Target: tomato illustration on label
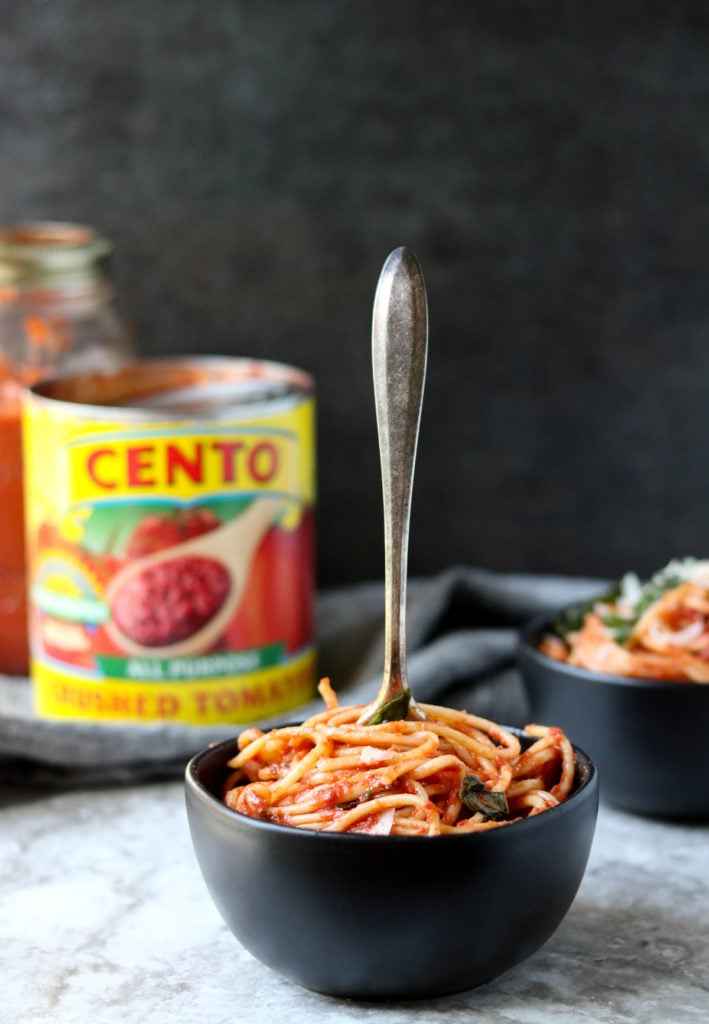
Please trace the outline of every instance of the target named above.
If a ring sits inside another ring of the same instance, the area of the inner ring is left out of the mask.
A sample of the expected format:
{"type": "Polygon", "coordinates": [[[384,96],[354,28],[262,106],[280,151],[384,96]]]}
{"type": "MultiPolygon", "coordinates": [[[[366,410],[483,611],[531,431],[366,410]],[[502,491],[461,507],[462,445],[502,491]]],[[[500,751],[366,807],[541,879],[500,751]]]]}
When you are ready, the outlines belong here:
{"type": "Polygon", "coordinates": [[[303,514],[299,526],[292,531],[276,525],[265,535],[256,553],[241,608],[228,629],[226,639],[228,645],[237,648],[249,642],[261,645],[282,641],[286,650],[292,652],[300,649],[310,641],[314,628],[314,513],[310,509],[303,514]]]}
{"type": "Polygon", "coordinates": [[[196,508],[189,510],[178,510],[170,514],[154,514],[146,516],[134,529],[126,547],[126,557],[130,559],[140,558],[152,553],[201,535],[220,526],[222,521],[208,508],[196,508]]]}

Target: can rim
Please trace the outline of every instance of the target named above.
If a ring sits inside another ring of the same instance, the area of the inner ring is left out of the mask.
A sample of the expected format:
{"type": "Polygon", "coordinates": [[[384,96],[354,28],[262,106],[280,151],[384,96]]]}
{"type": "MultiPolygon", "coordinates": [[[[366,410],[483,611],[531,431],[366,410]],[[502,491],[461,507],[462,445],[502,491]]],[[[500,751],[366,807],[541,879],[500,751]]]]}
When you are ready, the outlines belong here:
{"type": "MultiPolygon", "coordinates": [[[[125,419],[137,422],[145,421],[158,422],[191,421],[200,422],[215,418],[208,415],[184,415],[168,408],[153,409],[130,402],[129,396],[110,402],[88,402],[81,398],[82,389],[110,386],[111,381],[133,378],[141,383],[143,395],[153,376],[156,382],[172,374],[194,372],[196,380],[208,383],[210,373],[215,382],[226,379],[241,381],[252,379],[265,382],[284,383],[290,388],[286,394],[243,404],[240,409],[235,402],[225,420],[237,414],[253,415],[263,408],[273,412],[274,406],[283,402],[287,405],[315,394],[315,378],[306,371],[282,362],[244,357],[211,355],[206,356],[164,357],[131,361],[120,368],[106,373],[95,371],[83,374],[63,375],[44,379],[26,390],[26,400],[48,406],[65,415],[101,420],[125,419]]],[[[172,389],[167,386],[156,390],[167,392],[172,389]]],[[[185,387],[183,382],[172,387],[185,387]]]]}

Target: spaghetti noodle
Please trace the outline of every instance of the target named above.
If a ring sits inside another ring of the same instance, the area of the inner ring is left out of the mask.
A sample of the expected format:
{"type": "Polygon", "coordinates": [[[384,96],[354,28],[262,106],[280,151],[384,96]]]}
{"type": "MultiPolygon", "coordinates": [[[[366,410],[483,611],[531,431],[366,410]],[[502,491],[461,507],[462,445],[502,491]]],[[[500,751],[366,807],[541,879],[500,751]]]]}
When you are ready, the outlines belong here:
{"type": "Polygon", "coordinates": [[[539,646],[540,651],[550,657],[577,667],[608,674],[649,679],[709,683],[709,562],[686,559],[671,562],[643,585],[632,575],[625,576],[616,591],[577,611],[572,624],[562,618],[555,631],[544,636],[539,646]]]}
{"type": "Polygon", "coordinates": [[[328,707],[300,725],[263,732],[257,728],[246,729],[239,738],[239,754],[228,763],[234,770],[224,784],[223,801],[238,813],[284,825],[320,831],[404,835],[458,834],[489,829],[540,813],[566,800],[572,789],[576,772],[572,746],[559,728],[529,725],[525,731],[535,741],[524,751],[518,737],[495,723],[464,712],[427,704],[419,705],[426,719],[386,721],[376,725],[358,725],[362,706],[340,706],[327,678],[318,687],[328,707]]]}

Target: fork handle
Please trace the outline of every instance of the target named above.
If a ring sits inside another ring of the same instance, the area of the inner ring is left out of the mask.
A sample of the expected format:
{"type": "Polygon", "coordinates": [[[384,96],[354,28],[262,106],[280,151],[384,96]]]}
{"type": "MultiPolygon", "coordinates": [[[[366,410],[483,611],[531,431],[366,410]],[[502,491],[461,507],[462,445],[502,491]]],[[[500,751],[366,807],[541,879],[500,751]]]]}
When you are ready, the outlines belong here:
{"type": "Polygon", "coordinates": [[[380,454],[384,513],[385,576],[385,661],[383,682],[377,700],[378,705],[407,689],[405,620],[406,616],[406,589],[410,514],[414,471],[427,361],[428,319],[426,290],[420,265],[410,248],[401,247],[391,253],[382,267],[375,295],[372,325],[372,358],[375,404],[380,454]]]}

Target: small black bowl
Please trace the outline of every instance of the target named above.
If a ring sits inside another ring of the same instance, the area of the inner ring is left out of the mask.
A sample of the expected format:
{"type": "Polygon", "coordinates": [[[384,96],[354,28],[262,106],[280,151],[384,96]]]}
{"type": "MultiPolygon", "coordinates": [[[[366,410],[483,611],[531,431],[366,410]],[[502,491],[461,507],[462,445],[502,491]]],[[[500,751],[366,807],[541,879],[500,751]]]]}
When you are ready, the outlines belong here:
{"type": "Polygon", "coordinates": [[[709,685],[677,681],[663,681],[608,675],[571,666],[542,654],[537,646],[552,621],[558,617],[558,613],[537,618],[523,631],[518,649],[518,659],[529,696],[532,720],[561,726],[573,743],[578,743],[591,754],[599,769],[601,798],[628,811],[661,818],[709,819],[709,685]]]}
{"type": "Polygon", "coordinates": [[[187,812],[196,855],[214,903],[236,938],[263,963],[304,987],[335,996],[373,1000],[414,999],[449,994],[484,983],[533,954],[555,931],[572,903],[585,869],[595,829],[598,801],[597,773],[589,758],[576,748],[577,783],[567,802],[521,822],[483,832],[457,836],[418,837],[325,833],[281,826],[240,815],[225,806],[219,796],[229,760],[238,751],[235,739],[204,750],[191,760],[186,771],[187,812]]]}

